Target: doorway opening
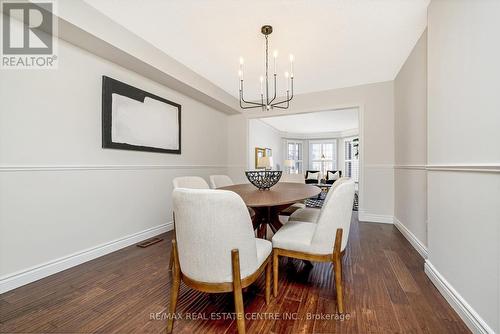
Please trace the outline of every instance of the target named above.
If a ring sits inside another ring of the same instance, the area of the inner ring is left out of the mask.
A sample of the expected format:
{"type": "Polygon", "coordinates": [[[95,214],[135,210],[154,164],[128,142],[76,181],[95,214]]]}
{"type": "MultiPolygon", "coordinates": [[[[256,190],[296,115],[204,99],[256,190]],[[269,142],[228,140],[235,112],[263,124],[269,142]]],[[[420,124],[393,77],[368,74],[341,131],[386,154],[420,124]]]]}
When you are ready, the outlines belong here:
{"type": "Polygon", "coordinates": [[[356,184],[355,210],[359,205],[359,196],[362,180],[362,150],[360,118],[359,108],[348,108],[331,110],[310,112],[295,114],[282,114],[251,118],[248,124],[248,164],[247,169],[258,169],[258,152],[271,158],[271,169],[276,170],[281,170],[285,173],[296,174],[303,174],[306,180],[310,175],[318,178],[318,183],[324,183],[328,180],[339,176],[352,178],[356,184]]]}

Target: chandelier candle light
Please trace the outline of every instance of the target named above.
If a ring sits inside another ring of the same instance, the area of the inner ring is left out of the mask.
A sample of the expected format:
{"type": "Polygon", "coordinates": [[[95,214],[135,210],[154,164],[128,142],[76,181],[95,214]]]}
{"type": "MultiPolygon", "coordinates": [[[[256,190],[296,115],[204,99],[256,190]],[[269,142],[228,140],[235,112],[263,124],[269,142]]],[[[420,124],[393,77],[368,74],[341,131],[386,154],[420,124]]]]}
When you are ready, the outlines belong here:
{"type": "Polygon", "coordinates": [[[293,68],[294,58],[291,53],[289,57],[290,61],[290,72],[285,72],[284,74],[287,85],[286,95],[286,99],[276,100],[277,94],[277,62],[278,52],[274,50],[273,55],[274,70],[273,72],[274,90],[272,98],[269,93],[269,57],[268,38],[274,29],[269,25],[264,25],[261,29],[262,34],[265,36],[265,76],[260,76],[260,103],[253,101],[246,101],[244,98],[244,70],[243,72],[244,59],[240,57],[239,82],[239,93],[240,107],[243,109],[260,108],[263,110],[270,110],[274,108],[285,109],[289,108],[290,102],[293,98],[293,85],[294,73],[293,68]]]}

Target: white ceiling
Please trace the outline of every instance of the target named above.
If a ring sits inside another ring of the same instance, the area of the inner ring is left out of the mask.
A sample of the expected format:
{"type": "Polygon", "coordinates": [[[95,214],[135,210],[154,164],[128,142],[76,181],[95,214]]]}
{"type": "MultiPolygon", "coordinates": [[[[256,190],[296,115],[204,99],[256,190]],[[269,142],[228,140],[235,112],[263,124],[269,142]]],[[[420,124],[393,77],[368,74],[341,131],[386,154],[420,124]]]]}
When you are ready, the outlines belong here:
{"type": "MultiPolygon", "coordinates": [[[[295,57],[295,93],[304,93],[390,80],[394,78],[426,26],[428,0],[256,0],[250,1],[216,0],[209,1],[195,0],[85,0],[92,6],[233,95],[238,96],[238,69],[240,56],[245,57],[245,79],[249,99],[255,98],[260,90],[259,77],[264,71],[264,40],[259,28],[266,23],[275,27],[270,39],[270,50],[279,50],[278,72],[281,76],[288,67],[288,54],[293,53],[295,57]]],[[[281,80],[280,91],[286,87],[281,80]]]]}
{"type": "Polygon", "coordinates": [[[326,111],[271,117],[265,118],[261,118],[262,121],[270,125],[279,131],[296,134],[307,134],[333,132],[338,132],[355,129],[358,129],[358,109],[349,109],[347,110],[326,111]]]}

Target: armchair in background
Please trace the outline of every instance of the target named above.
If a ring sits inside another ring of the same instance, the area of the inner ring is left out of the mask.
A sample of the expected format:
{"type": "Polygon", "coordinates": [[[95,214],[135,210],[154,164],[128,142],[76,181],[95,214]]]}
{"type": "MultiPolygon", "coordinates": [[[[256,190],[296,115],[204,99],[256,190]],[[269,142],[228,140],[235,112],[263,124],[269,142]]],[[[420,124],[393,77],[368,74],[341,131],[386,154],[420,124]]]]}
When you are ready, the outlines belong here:
{"type": "Polygon", "coordinates": [[[325,183],[328,184],[332,184],[336,181],[342,177],[342,171],[340,170],[328,170],[326,173],[325,179],[325,183]]]}
{"type": "Polygon", "coordinates": [[[318,184],[321,178],[321,172],[317,170],[307,170],[305,174],[305,183],[308,184],[318,184]]]}

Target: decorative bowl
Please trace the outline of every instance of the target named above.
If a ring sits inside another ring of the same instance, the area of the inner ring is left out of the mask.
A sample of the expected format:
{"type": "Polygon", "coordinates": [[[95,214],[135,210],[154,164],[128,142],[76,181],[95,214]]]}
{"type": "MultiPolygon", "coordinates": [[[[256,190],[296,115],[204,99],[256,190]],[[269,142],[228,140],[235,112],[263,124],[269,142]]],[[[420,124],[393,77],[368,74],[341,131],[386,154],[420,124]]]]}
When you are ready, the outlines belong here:
{"type": "Polygon", "coordinates": [[[282,171],[261,170],[263,171],[245,171],[246,176],[250,182],[260,190],[268,190],[277,183],[280,179],[282,175],[282,171]]]}

